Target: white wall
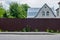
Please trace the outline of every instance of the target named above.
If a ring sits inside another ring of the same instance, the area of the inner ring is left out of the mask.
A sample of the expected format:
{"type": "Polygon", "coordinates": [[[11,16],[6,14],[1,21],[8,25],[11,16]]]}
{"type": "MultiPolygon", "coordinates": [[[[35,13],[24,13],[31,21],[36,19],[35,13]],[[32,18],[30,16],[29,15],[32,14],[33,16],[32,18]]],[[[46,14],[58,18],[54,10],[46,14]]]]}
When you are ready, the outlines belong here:
{"type": "Polygon", "coordinates": [[[42,9],[40,11],[36,18],[55,18],[55,17],[52,12],[48,7],[47,5],[44,5],[42,9]],[[42,11],[45,11],[45,14],[46,14],[47,11],[49,11],[49,16],[46,15],[44,16],[42,16],[42,11]],[[45,7],[46,7],[46,8],[45,9],[45,7]]]}

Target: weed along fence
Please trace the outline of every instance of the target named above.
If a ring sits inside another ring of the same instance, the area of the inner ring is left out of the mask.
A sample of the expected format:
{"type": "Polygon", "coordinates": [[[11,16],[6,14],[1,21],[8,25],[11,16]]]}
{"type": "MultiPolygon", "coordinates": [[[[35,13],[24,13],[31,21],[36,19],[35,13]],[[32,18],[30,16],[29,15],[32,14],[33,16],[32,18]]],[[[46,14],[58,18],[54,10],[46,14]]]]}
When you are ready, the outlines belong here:
{"type": "Polygon", "coordinates": [[[55,30],[59,30],[60,32],[60,19],[54,19],[56,18],[52,19],[53,18],[49,19],[41,19],[43,18],[39,19],[31,19],[33,18],[23,19],[12,18],[8,19],[10,18],[0,18],[0,29],[6,31],[4,30],[13,31],[21,31],[22,29],[27,27],[27,25],[30,29],[30,31],[35,31],[33,30],[38,29],[40,31],[46,31],[47,29],[57,31],[55,30]]]}

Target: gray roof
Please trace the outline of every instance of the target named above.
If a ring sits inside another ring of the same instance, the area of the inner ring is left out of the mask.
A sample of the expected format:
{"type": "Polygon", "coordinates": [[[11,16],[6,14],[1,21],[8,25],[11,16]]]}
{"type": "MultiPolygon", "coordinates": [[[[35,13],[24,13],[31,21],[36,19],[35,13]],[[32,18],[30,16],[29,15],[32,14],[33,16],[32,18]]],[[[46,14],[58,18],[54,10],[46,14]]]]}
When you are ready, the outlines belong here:
{"type": "MultiPolygon", "coordinates": [[[[39,13],[41,9],[42,9],[44,5],[43,4],[42,8],[28,8],[27,15],[27,17],[32,16],[32,18],[36,17],[39,13]]],[[[54,14],[54,10],[51,8],[46,4],[44,4],[48,6],[48,7],[52,12],[55,17],[57,16],[54,14]]]]}
{"type": "Polygon", "coordinates": [[[35,16],[38,12],[40,8],[28,8],[27,15],[30,16],[35,16]]]}
{"type": "Polygon", "coordinates": [[[38,12],[40,8],[28,8],[28,12],[38,12]]]}

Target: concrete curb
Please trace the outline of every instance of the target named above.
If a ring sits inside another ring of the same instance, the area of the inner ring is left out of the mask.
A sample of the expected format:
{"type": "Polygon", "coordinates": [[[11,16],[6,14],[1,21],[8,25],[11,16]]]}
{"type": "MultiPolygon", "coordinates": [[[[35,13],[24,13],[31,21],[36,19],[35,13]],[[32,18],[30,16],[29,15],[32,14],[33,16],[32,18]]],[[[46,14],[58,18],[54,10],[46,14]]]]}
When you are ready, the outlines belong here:
{"type": "Polygon", "coordinates": [[[10,34],[21,35],[55,35],[55,33],[51,33],[45,32],[0,32],[0,34],[10,34]]]}

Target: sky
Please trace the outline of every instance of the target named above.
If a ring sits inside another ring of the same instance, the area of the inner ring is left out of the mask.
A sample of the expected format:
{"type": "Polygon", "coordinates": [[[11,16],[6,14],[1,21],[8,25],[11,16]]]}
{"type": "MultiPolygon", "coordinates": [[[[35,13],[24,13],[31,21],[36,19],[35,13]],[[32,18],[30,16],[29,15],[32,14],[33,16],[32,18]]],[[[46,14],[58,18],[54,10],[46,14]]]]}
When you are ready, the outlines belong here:
{"type": "Polygon", "coordinates": [[[46,2],[50,7],[54,7],[55,9],[58,8],[58,4],[59,0],[20,0],[21,3],[26,3],[30,5],[32,7],[40,7],[38,8],[42,7],[46,2]]]}
{"type": "Polygon", "coordinates": [[[58,4],[59,0],[0,0],[0,3],[2,1],[4,2],[2,2],[5,8],[9,7],[9,3],[14,2],[16,2],[22,4],[22,3],[25,4],[25,3],[29,5],[30,7],[41,8],[46,2],[50,7],[54,7],[54,9],[58,8],[59,7],[58,4]]]}

